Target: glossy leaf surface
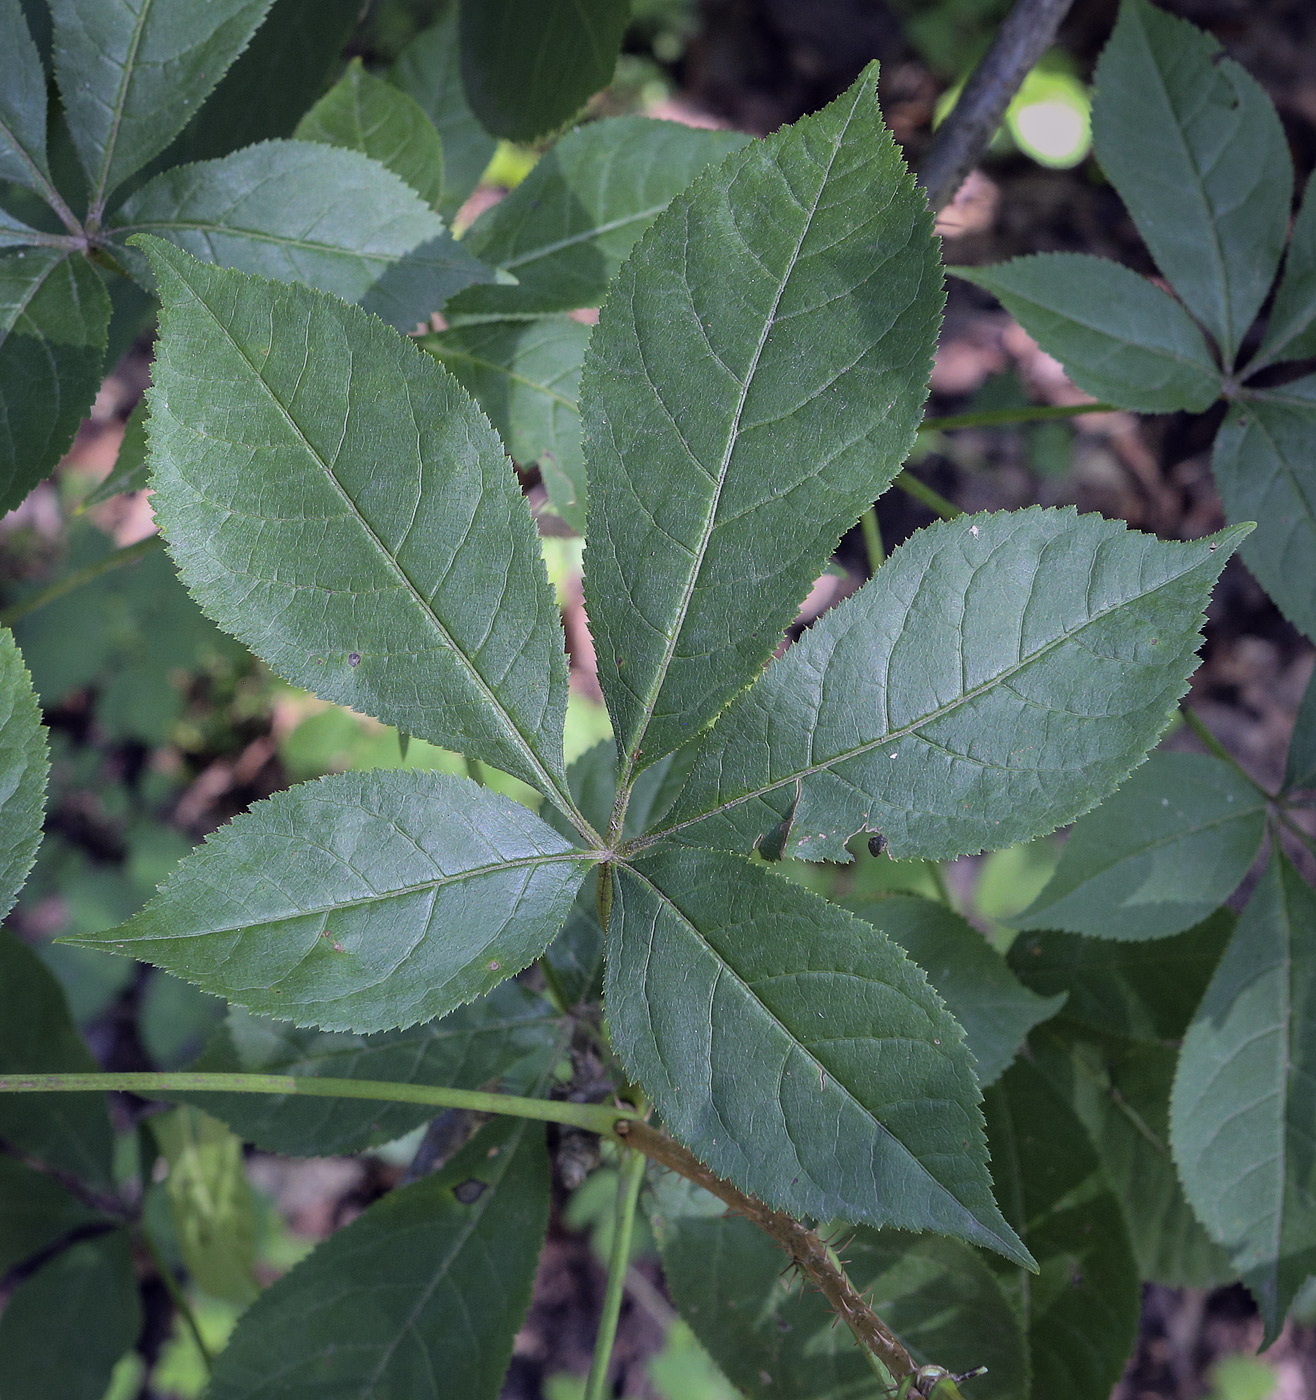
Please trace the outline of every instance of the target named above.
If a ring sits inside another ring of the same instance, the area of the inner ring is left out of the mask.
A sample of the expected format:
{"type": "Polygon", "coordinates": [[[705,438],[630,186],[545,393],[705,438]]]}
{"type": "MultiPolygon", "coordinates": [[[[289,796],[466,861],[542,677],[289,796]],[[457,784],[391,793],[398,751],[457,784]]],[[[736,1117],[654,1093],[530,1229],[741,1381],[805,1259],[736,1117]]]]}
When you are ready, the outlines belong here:
{"type": "Polygon", "coordinates": [[[1266,803],[1262,794],[1231,766],[1207,754],[1157,752],[1114,795],[1075,824],[1051,881],[1025,911],[1009,922],[1022,929],[1058,929],[1100,937],[1130,940],[1156,938],[1180,932],[1200,922],[1232,894],[1258,853],[1264,835],[1266,803]]]}
{"type": "Polygon", "coordinates": [[[1309,179],[1293,228],[1285,257],[1284,270],[1273,302],[1258,359],[1266,363],[1282,358],[1295,360],[1316,355],[1316,174],[1309,179]]]}
{"type": "Polygon", "coordinates": [[[254,1011],[306,1025],[365,1032],[405,1027],[439,1016],[488,991],[536,958],[562,925],[589,860],[523,806],[463,779],[410,770],[342,774],[281,792],[235,819],[180,865],[141,913],[117,928],[70,941],[138,956],[254,1011]]]}
{"type": "Polygon", "coordinates": [[[0,918],[7,914],[31,868],[41,837],[49,763],[46,737],[30,676],[10,630],[0,627],[0,918]]]}
{"type": "Polygon", "coordinates": [[[962,1031],[903,952],[874,929],[795,885],[733,856],[670,849],[620,869],[611,917],[605,996],[614,1047],[659,1109],[665,1125],[716,1172],[767,1202],[797,1214],[935,1231],[995,1249],[1018,1261],[1026,1258],[992,1201],[975,1079],[962,1031]]]}
{"type": "Polygon", "coordinates": [[[185,581],[208,613],[288,679],[421,738],[484,759],[548,792],[560,791],[567,675],[560,620],[530,515],[497,437],[465,393],[436,362],[357,309],[303,288],[277,285],[200,264],[166,243],[150,244],[164,305],[154,373],[151,449],[155,508],[185,581]]]}
{"type": "Polygon", "coordinates": [[[51,185],[46,148],[47,101],[45,72],[25,19],[20,0],[0,0],[0,31],[5,37],[0,52],[0,180],[14,181],[41,194],[51,185]]]}
{"type": "Polygon", "coordinates": [[[1274,107],[1252,76],[1222,53],[1218,41],[1195,26],[1142,0],[1124,0],[1116,27],[1098,65],[1092,117],[1094,147],[1101,166],[1118,191],[1161,270],[1187,306],[1210,331],[1229,367],[1275,276],[1287,228],[1293,177],[1287,142],[1274,107]]]}
{"type": "Polygon", "coordinates": [[[1140,412],[1204,411],[1221,392],[1221,381],[1201,332],[1178,303],[1153,283],[1115,262],[1083,254],[1053,253],[1022,257],[988,268],[955,268],[953,273],[992,292],[1046,352],[1059,359],[1076,385],[1100,400],[1140,412]]]}
{"type": "Polygon", "coordinates": [[[218,1361],[208,1394],[211,1400],[323,1400],[326,1395],[392,1397],[409,1400],[496,1400],[516,1333],[524,1317],[548,1218],[549,1177],[542,1125],[506,1118],[489,1125],[439,1173],[388,1194],[272,1286],[246,1313],[218,1361]]]}
{"type": "Polygon", "coordinates": [[[880,118],[873,67],[835,103],[707,170],[660,215],[618,274],[591,340],[580,394],[591,498],[584,585],[591,619],[610,644],[599,651],[599,671],[620,751],[630,767],[644,767],[696,735],[765,662],[840,537],[892,479],[914,438],[942,299],[930,214],[880,118]]]}
{"type": "Polygon", "coordinates": [[[1316,1073],[1316,1024],[1310,991],[1316,979],[1316,895],[1282,854],[1276,853],[1238,921],[1237,929],[1184,1040],[1172,1101],[1172,1138],[1175,1158],[1191,1204],[1213,1238],[1225,1246],[1262,1312],[1268,1341],[1276,1335],[1297,1290],[1316,1269],[1316,1073]]]}
{"type": "Polygon", "coordinates": [[[1109,793],[1142,758],[1164,728],[1195,664],[1202,615],[1212,584],[1242,532],[1186,543],[1164,543],[1093,515],[1033,508],[933,525],[900,546],[864,588],[828,613],[729,706],[700,748],[686,786],[660,828],[693,843],[749,849],[784,817],[799,790],[789,841],[791,854],[847,861],[844,842],[861,828],[883,832],[892,855],[942,858],[1033,839],[1072,819],[1109,793]]]}

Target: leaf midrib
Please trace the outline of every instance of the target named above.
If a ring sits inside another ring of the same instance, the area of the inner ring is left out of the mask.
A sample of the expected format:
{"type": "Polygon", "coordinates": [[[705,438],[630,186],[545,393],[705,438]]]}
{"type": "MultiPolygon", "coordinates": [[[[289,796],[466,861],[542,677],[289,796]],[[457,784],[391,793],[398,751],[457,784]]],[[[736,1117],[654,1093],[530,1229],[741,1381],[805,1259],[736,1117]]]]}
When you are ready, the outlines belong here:
{"type": "Polygon", "coordinates": [[[579,412],[577,403],[567,398],[546,385],[515,371],[509,366],[485,359],[464,349],[456,349],[446,344],[425,345],[421,347],[438,359],[452,359],[465,361],[478,368],[495,373],[536,392],[568,409],[575,414],[579,412]]]}
{"type": "MultiPolygon", "coordinates": [[[[638,222],[656,218],[671,201],[664,201],[634,212],[594,225],[552,242],[538,245],[522,254],[496,263],[501,269],[509,271],[550,257],[557,253],[638,222]]],[[[472,243],[472,250],[478,255],[482,255],[488,249],[478,248],[472,243]]]]}
{"type": "MultiPolygon", "coordinates": [[[[113,225],[112,236],[121,242],[136,233],[152,233],[158,230],[191,232],[244,238],[250,241],[340,257],[371,265],[391,266],[403,259],[413,259],[414,249],[432,240],[423,239],[410,250],[395,252],[360,250],[348,248],[342,244],[324,241],[319,242],[235,224],[225,224],[195,220],[161,219],[147,222],[113,225]]],[[[440,237],[445,230],[435,215],[435,222],[441,225],[433,237],[440,237]]],[[[430,264],[437,265],[438,259],[424,259],[430,264]]]]}
{"type": "Polygon", "coordinates": [[[123,65],[121,80],[111,112],[111,122],[103,152],[101,165],[96,177],[89,208],[89,218],[98,220],[105,203],[109,175],[117,149],[120,130],[134,74],[134,68],[143,33],[155,0],[145,0],[133,31],[123,65]]]}

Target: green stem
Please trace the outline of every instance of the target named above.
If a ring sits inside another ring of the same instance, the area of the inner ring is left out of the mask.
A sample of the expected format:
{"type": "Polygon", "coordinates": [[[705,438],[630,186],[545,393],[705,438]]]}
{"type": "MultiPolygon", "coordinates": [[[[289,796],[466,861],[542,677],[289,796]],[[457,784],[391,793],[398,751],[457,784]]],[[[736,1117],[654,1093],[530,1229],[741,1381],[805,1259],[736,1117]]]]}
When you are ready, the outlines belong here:
{"type": "Polygon", "coordinates": [[[869,508],[860,518],[860,522],[868,560],[870,576],[875,575],[885,559],[885,552],[875,505],[869,508]]]}
{"type": "Polygon", "coordinates": [[[1114,405],[1100,402],[1089,404],[1067,405],[1029,405],[1021,408],[989,410],[934,418],[925,418],[918,426],[918,432],[949,431],[966,428],[1011,426],[1017,424],[1066,419],[1090,413],[1117,411],[1114,405]]]}
{"type": "Polygon", "coordinates": [[[591,1367],[583,1400],[604,1400],[607,1375],[609,1371],[629,1262],[634,1221],[646,1163],[644,1153],[626,1148],[623,1155],[616,1199],[615,1224],[603,1305],[591,1367]]]}
{"type": "Polygon", "coordinates": [[[953,503],[917,478],[907,470],[903,470],[894,478],[893,485],[926,506],[945,520],[953,520],[964,514],[953,503]]]}
{"type": "Polygon", "coordinates": [[[212,1371],[214,1358],[201,1333],[197,1319],[184,1290],[158,1248],[148,1229],[142,1223],[139,1227],[139,1236],[171,1301],[187,1327],[199,1352],[208,1375],[212,1371]]]}
{"type": "Polygon", "coordinates": [[[1211,753],[1229,765],[1270,802],[1277,801],[1277,794],[1271,792],[1256,780],[1228,751],[1210,730],[1194,710],[1185,704],[1181,704],[1180,711],[1187,725],[1211,753]]]}
{"type": "Polygon", "coordinates": [[[162,537],[157,534],[109,553],[88,565],[63,576],[46,587],[0,612],[0,624],[11,627],[20,619],[111,571],[132,563],[162,545],[162,537]]]}
{"type": "Polygon", "coordinates": [[[546,955],[538,959],[539,966],[544,978],[547,997],[561,1016],[570,1016],[571,1004],[559,976],[546,955]]]}
{"type": "Polygon", "coordinates": [[[953,911],[955,907],[939,861],[927,859],[923,863],[935,888],[938,899],[953,911]]]}
{"type": "Polygon", "coordinates": [[[516,1116],[539,1121],[563,1123],[610,1137],[618,1120],[639,1118],[640,1114],[632,1108],[573,1103],[427,1085],[308,1076],[182,1071],[174,1072],[80,1073],[0,1075],[0,1093],[114,1091],[134,1092],[145,1096],[187,1093],[232,1092],[363,1099],[383,1102],[410,1103],[437,1108],[457,1108],[483,1113],[516,1116]]]}

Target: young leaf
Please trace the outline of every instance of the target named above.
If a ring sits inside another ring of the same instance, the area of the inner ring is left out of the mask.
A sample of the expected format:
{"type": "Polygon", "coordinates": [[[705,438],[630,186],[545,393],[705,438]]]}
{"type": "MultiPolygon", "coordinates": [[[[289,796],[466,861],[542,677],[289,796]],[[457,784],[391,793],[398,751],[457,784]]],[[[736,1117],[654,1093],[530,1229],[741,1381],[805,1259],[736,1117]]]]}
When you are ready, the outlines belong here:
{"type": "Polygon", "coordinates": [[[451,312],[512,315],[541,314],[598,306],[627,254],[664,207],[706,167],[749,143],[742,133],[704,130],[632,116],[595,121],[564,136],[544,155],[517,188],[475,220],[464,241],[471,254],[514,275],[518,285],[469,289],[453,300],[451,312]]]}
{"type": "Polygon", "coordinates": [[[1083,254],[1052,253],[1022,257],[988,268],[953,267],[950,272],[993,293],[1043,349],[1060,360],[1076,385],[1099,399],[1138,412],[1205,411],[1221,392],[1220,376],[1200,330],[1173,297],[1119,263],[1083,254]]]}
{"type": "Polygon", "coordinates": [[[11,511],[53,467],[69,446],[79,423],[90,408],[101,380],[111,304],[99,274],[83,256],[55,249],[29,248],[0,255],[0,448],[0,514],[11,511]]]}
{"type": "MultiPolygon", "coordinates": [[[[477,1089],[545,1053],[555,1042],[559,1021],[543,1000],[516,982],[505,982],[486,996],[439,1019],[407,1030],[365,1036],[303,1030],[234,1008],[194,1068],[199,1070],[354,1078],[477,1089]]],[[[206,1093],[188,1099],[230,1125],[240,1137],[265,1151],[294,1156],[337,1155],[359,1152],[399,1138],[434,1116],[426,1106],[278,1095],[206,1093]]]]}
{"type": "Polygon", "coordinates": [[[433,209],[441,204],[443,187],[443,150],[439,134],[421,107],[402,90],[366,72],[359,58],[353,60],[338,83],[305,114],[294,132],[297,140],[323,143],[360,152],[379,162],[418,192],[433,209]]]}
{"type": "Polygon", "coordinates": [[[555,129],[576,113],[593,93],[610,84],[621,42],[630,14],[630,0],[541,0],[529,7],[517,0],[485,0],[460,6],[460,41],[463,85],[472,108],[490,132],[515,141],[530,141],[555,129]]]}
{"type": "Polygon", "coordinates": [[[892,896],[847,904],[850,909],[899,945],[924,971],[953,1016],[964,1028],[967,1044],[975,1059],[978,1079],[984,1087],[996,1081],[1011,1062],[1031,1029],[1056,1014],[1065,1001],[1063,994],[1042,998],[1021,984],[1000,955],[973,926],[943,904],[913,896],[892,896]]]}
{"type": "MultiPolygon", "coordinates": [[[[208,262],[318,288],[362,305],[396,327],[408,332],[442,306],[455,291],[494,275],[467,253],[415,191],[377,161],[358,152],[308,141],[271,141],[213,161],[166,170],[129,199],[114,216],[112,234],[119,244],[139,233],[154,233],[208,262]]],[[[123,256],[142,269],[140,254],[127,247],[123,256]]]]}
{"type": "Polygon", "coordinates": [[[1240,344],[1271,286],[1287,232],[1293,177],[1287,142],[1274,107],[1254,79],[1235,62],[1222,56],[1218,42],[1191,23],[1157,9],[1145,0],[1124,0],[1117,24],[1097,66],[1092,119],[1094,147],[1101,166],[1118,191],[1161,270],[1189,309],[1214,337],[1226,368],[1231,367],[1240,344]]]}
{"type": "Polygon", "coordinates": [[[940,858],[1031,840],[1071,820],[1112,791],[1155,743],[1195,667],[1202,613],[1212,585],[1244,529],[1189,543],[1162,542],[1095,515],[1034,508],[934,524],[901,545],[865,587],[827,614],[730,706],[698,749],[687,784],[655,834],[747,851],[776,823],[800,786],[790,851],[810,859],[850,860],[844,842],[861,828],[883,832],[893,856],[940,858]]]}
{"type": "Polygon", "coordinates": [[[1278,849],[1239,919],[1237,929],[1184,1040],[1172,1101],[1171,1131],[1174,1154],[1188,1197],[1211,1237],[1224,1246],[1258,1304],[1265,1323],[1267,1344],[1276,1336],[1296,1292],[1316,1268],[1316,1163],[1313,1153],[1316,1064],[1316,1023],[1311,1016],[1310,989],[1316,966],[1316,896],[1278,849]]]}
{"type": "Polygon", "coordinates": [[[562,738],[568,680],[560,619],[532,522],[509,463],[487,421],[443,367],[368,316],[326,295],[206,266],[154,239],[148,247],[164,301],[154,372],[151,448],[155,508],[185,581],[209,614],[292,682],[427,740],[490,762],[563,801],[562,738]]]}
{"type": "Polygon", "coordinates": [[[125,1231],[117,1230],[63,1250],[13,1290],[0,1317],[0,1372],[4,1377],[4,1400],[103,1400],[116,1362],[136,1340],[141,1329],[142,1316],[129,1239],[125,1231]]]}
{"type": "Polygon", "coordinates": [[[321,1245],[249,1308],[215,1366],[208,1400],[322,1400],[326,1396],[460,1396],[464,1400],[495,1400],[527,1305],[549,1214],[549,1174],[542,1126],[508,1118],[490,1123],[439,1173],[389,1194],[321,1245]]]}
{"type": "Polygon", "coordinates": [[[1316,672],[1309,681],[1298,710],[1288,750],[1284,785],[1286,790],[1309,790],[1316,787],[1316,672]]]}
{"type": "Polygon", "coordinates": [[[262,22],[271,0],[210,0],[199,6],[192,0],[51,0],[54,29],[54,64],[72,138],[88,178],[93,216],[98,216],[109,193],[167,146],[203,103],[262,22]]]}
{"type": "Polygon", "coordinates": [[[1181,932],[1202,920],[1231,895],[1258,854],[1265,831],[1266,798],[1231,766],[1212,756],[1192,753],[1156,753],[1119,790],[1075,825],[1051,880],[1029,907],[1009,922],[1020,929],[1059,929],[1098,937],[1127,940],[1157,938],[1181,932]]]}
{"type": "MultiPolygon", "coordinates": [[[[846,1328],[835,1325],[835,1316],[820,1295],[783,1273],[781,1250],[764,1234],[693,1183],[672,1175],[656,1180],[652,1217],[666,1280],[683,1317],[740,1392],[754,1400],[807,1396],[809,1400],[857,1400],[877,1395],[872,1367],[846,1328]]],[[[972,1383],[975,1400],[1021,1400],[1027,1394],[1026,1361],[1020,1325],[994,1273],[974,1250],[954,1240],[859,1227],[844,1244],[847,1275],[918,1362],[962,1371],[986,1364],[987,1374],[972,1383]]]]}
{"type": "Polygon", "coordinates": [[[619,868],[609,933],[606,1003],[614,1046],[630,1074],[644,1086],[668,1127],[714,1171],[765,1201],[796,1214],[942,1233],[999,1251],[1022,1265],[1031,1262],[992,1201],[975,1077],[961,1029],[900,949],[873,929],[794,884],[730,855],[669,849],[619,868]]]}
{"type": "Polygon", "coordinates": [[[29,1168],[7,1154],[0,1154],[0,1276],[73,1232],[103,1222],[104,1218],[82,1203],[53,1177],[29,1168]]]}
{"type": "Polygon", "coordinates": [[[184,861],[140,913],[120,927],[67,940],[137,956],[254,1011],[326,1029],[365,1032],[405,1027],[441,1015],[489,990],[536,958],[562,925],[591,856],[578,851],[523,806],[461,778],[412,771],[373,771],[335,775],[276,794],[235,819],[184,861]]]}
{"type": "Polygon", "coordinates": [[[493,321],[452,328],[426,337],[418,343],[445,365],[482,408],[518,463],[539,465],[551,507],[580,534],[585,530],[586,485],[578,401],[581,364],[590,336],[590,328],[566,317],[545,318],[528,321],[493,321]]]}
{"type": "Polygon", "coordinates": [[[582,381],[581,404],[591,497],[584,586],[596,634],[607,638],[598,662],[626,777],[692,738],[758,672],[842,534],[892,479],[914,438],[943,298],[930,214],[881,120],[872,66],[841,99],[707,170],[661,214],[620,271],[592,337],[582,381]]]}
{"type": "Polygon", "coordinates": [[[1316,355],[1316,174],[1312,175],[1306,187],[1302,203],[1293,226],[1285,260],[1284,271],[1272,305],[1263,342],[1249,370],[1282,358],[1296,360],[1316,355]]]}
{"type": "Polygon", "coordinates": [[[5,36],[0,51],[0,180],[14,181],[44,196],[53,189],[46,151],[47,94],[45,72],[25,19],[20,0],[0,0],[0,32],[5,36]]]}
{"type": "Polygon", "coordinates": [[[0,627],[0,919],[8,913],[32,866],[40,842],[49,764],[46,738],[30,677],[10,630],[0,627]]]}
{"type": "Polygon", "coordinates": [[[1255,391],[1243,402],[1232,405],[1217,435],[1212,458],[1213,473],[1228,517],[1235,520],[1245,516],[1258,522],[1255,539],[1244,542],[1241,553],[1245,563],[1291,622],[1310,637],[1316,635],[1316,375],[1271,390],[1255,391]]]}
{"type": "Polygon", "coordinates": [[[440,134],[444,157],[444,189],[438,212],[447,219],[453,218],[476,186],[494,154],[497,140],[483,129],[467,102],[461,81],[457,5],[450,3],[437,21],[414,38],[400,53],[390,74],[390,81],[418,103],[440,134]]]}

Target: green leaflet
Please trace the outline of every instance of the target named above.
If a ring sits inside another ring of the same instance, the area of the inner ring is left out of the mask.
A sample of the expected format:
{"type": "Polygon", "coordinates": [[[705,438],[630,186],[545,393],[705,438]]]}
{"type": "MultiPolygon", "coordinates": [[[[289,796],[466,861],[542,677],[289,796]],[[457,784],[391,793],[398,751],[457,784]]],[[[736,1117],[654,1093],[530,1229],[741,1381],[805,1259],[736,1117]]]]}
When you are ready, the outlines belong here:
{"type": "Polygon", "coordinates": [[[44,196],[52,187],[46,149],[47,94],[44,69],[24,17],[20,0],[0,0],[0,32],[5,36],[0,51],[0,180],[14,181],[44,196]]]}
{"type": "Polygon", "coordinates": [[[596,632],[609,640],[599,653],[600,677],[627,776],[692,738],[751,679],[769,655],[842,534],[892,479],[913,440],[943,298],[929,214],[880,117],[874,66],[841,99],[707,170],[659,216],[616,277],[587,353],[580,400],[592,497],[584,572],[587,602],[596,632]]]}
{"type": "Polygon", "coordinates": [[[1221,393],[1220,376],[1200,330],[1173,297],[1119,263],[1083,254],[1051,253],[1017,258],[989,268],[952,268],[952,274],[990,290],[1045,350],[1059,359],[1076,385],[1101,400],[1141,412],[1204,411],[1221,393]]]}
{"type": "Polygon", "coordinates": [[[291,681],[420,737],[490,762],[563,801],[562,744],[567,678],[560,619],[529,513],[497,436],[460,387],[436,362],[363,313],[326,295],[204,266],[164,242],[148,243],[164,302],[152,390],[151,452],[155,506],[185,582],[211,616],[291,681]]]}
{"type": "Polygon", "coordinates": [[[54,66],[72,137],[88,179],[93,217],[99,216],[108,194],[167,146],[203,103],[262,22],[271,0],[209,0],[200,6],[193,0],[50,0],[54,26],[54,66]]]}
{"type": "Polygon", "coordinates": [[[237,818],[181,864],[143,911],[119,927],[67,941],[139,956],[239,1005],[304,1026],[366,1032],[406,1027],[443,1014],[483,994],[534,960],[560,929],[591,856],[574,848],[525,807],[461,778],[412,771],[374,771],[333,776],[281,792],[237,818]]]}
{"type": "Polygon", "coordinates": [[[1116,793],[1077,822],[1050,881],[1029,907],[1009,922],[1020,929],[1059,929],[1099,937],[1128,940],[1156,938],[1180,932],[1203,920],[1235,890],[1258,853],[1265,831],[1266,799],[1233,767],[1210,755],[1156,752],[1116,793]]]}
{"type": "Polygon", "coordinates": [[[488,130],[510,140],[529,141],[556,129],[577,112],[592,94],[610,83],[624,32],[630,17],[630,0],[540,0],[528,7],[519,0],[484,0],[459,7],[462,80],[470,104],[488,130]]]}
{"type": "Polygon", "coordinates": [[[0,918],[8,913],[32,866],[41,837],[49,763],[47,741],[29,674],[10,630],[0,627],[0,918]]]}
{"type": "Polygon", "coordinates": [[[399,55],[390,74],[390,80],[419,104],[440,134],[444,158],[444,189],[439,211],[447,220],[453,218],[469,195],[474,191],[496,148],[496,139],[485,131],[467,103],[461,80],[458,35],[457,5],[450,2],[437,22],[416,36],[399,55]]]}
{"type": "MultiPolygon", "coordinates": [[[[206,261],[287,282],[302,283],[362,304],[390,324],[407,332],[440,308],[456,290],[494,275],[454,240],[441,219],[394,173],[362,153],[310,141],[270,141],[215,160],[166,170],[130,198],[114,216],[112,234],[118,243],[145,232],[164,238],[206,261]]],[[[142,256],[129,247],[122,254],[145,275],[142,256]]]]}
{"type": "Polygon", "coordinates": [[[327,1241],[264,1293],[245,1314],[217,1363],[208,1393],[209,1400],[323,1400],[327,1396],[405,1397],[409,1400],[496,1400],[516,1333],[523,1320],[548,1219],[549,1177],[542,1125],[507,1118],[490,1123],[439,1173],[391,1193],[327,1241]]]}
{"type": "Polygon", "coordinates": [[[463,242],[474,256],[515,276],[518,285],[471,288],[453,300],[452,312],[511,315],[541,314],[598,306],[626,256],[663,208],[705,168],[748,144],[745,134],[699,129],[632,116],[599,120],[566,134],[544,155],[517,188],[474,221],[463,242]]]}
{"type": "Polygon", "coordinates": [[[789,851],[809,859],[849,860],[845,840],[863,828],[884,833],[893,857],[941,858],[1028,841],[1073,819],[1114,789],[1161,734],[1196,662],[1202,608],[1242,529],[1190,543],[1164,543],[1093,515],[1032,508],[935,524],[900,546],[866,586],[827,614],[728,707],[698,750],[685,787],[656,833],[747,851],[779,821],[800,786],[789,851]]]}
{"type": "Polygon", "coordinates": [[[1294,223],[1286,255],[1283,274],[1271,309],[1263,342],[1250,369],[1282,358],[1296,360],[1316,355],[1316,173],[1308,181],[1301,206],[1294,223]]]}
{"type": "Polygon", "coordinates": [[[1285,789],[1309,790],[1316,787],[1316,672],[1304,693],[1297,715],[1286,759],[1285,789]]]}
{"type": "Polygon", "coordinates": [[[1228,517],[1237,521],[1244,515],[1257,521],[1256,538],[1244,543],[1240,551],[1249,568],[1292,623],[1310,637],[1316,637],[1316,375],[1269,390],[1251,391],[1244,401],[1232,404],[1215,441],[1211,466],[1228,517]]]}
{"type": "Polygon", "coordinates": [[[967,1043],[975,1058],[978,1080],[984,1087],[996,1081],[1009,1065],[1031,1029],[1056,1014],[1065,1001],[1063,994],[1043,998],[1022,985],[997,951],[963,918],[943,904],[913,896],[891,896],[847,903],[847,907],[898,944],[921,967],[953,1016],[964,1029],[967,1043]]]}
{"type": "Polygon", "coordinates": [[[1287,230],[1293,178],[1287,142],[1275,110],[1259,85],[1235,62],[1222,56],[1218,41],[1185,20],[1169,15],[1143,0],[1124,0],[1116,26],[1097,66],[1092,121],[1095,152],[1161,270],[1192,313],[1214,337],[1227,369],[1271,286],[1287,230]]]}
{"type": "Polygon", "coordinates": [[[122,493],[144,489],[147,485],[147,404],[144,397],[134,408],[126,423],[123,437],[113,470],[100,485],[83,498],[79,509],[85,509],[122,493]]]}
{"type": "Polygon", "coordinates": [[[50,1176],[32,1169],[6,1154],[0,1156],[0,1277],[73,1231],[98,1223],[103,1219],[50,1176]]]}
{"type": "MultiPolygon", "coordinates": [[[[554,1045],[559,1021],[543,1000],[518,983],[509,980],[478,1000],[412,1029],[365,1036],[300,1029],[234,1008],[193,1068],[208,1071],[288,1074],[430,1084],[475,1090],[530,1062],[537,1062],[554,1045]]],[[[240,1137],[264,1150],[293,1156],[338,1155],[363,1151],[403,1136],[434,1116],[434,1110],[423,1106],[276,1095],[206,1093],[190,1100],[230,1125],[240,1137]]]]}
{"type": "Polygon", "coordinates": [[[380,162],[420,194],[427,204],[437,209],[442,201],[444,169],[442,144],[438,131],[418,104],[402,90],[366,72],[359,58],[352,60],[340,81],[307,112],[294,131],[297,140],[324,143],[357,151],[380,162]]]}
{"type": "Polygon", "coordinates": [[[486,413],[516,462],[526,465],[538,463],[551,507],[580,534],[585,528],[586,483],[578,403],[581,364],[590,336],[590,327],[565,317],[547,317],[528,321],[502,320],[455,327],[423,338],[419,343],[444,364],[486,413]]]}
{"type": "MultiPolygon", "coordinates": [[[[666,1280],[684,1318],[739,1391],[752,1400],[873,1400],[878,1393],[873,1371],[846,1327],[835,1325],[835,1316],[820,1295],[782,1272],[782,1251],[764,1234],[700,1188],[672,1174],[655,1179],[652,1213],[666,1280]]],[[[966,1392],[977,1400],[1021,1400],[1027,1393],[1027,1366],[1020,1325],[992,1269],[974,1250],[955,1240],[859,1227],[841,1248],[850,1279],[919,1362],[941,1364],[960,1372],[985,1364],[988,1372],[966,1392]]]]}
{"type": "Polygon", "coordinates": [[[1278,849],[1238,921],[1236,931],[1184,1039],[1172,1100],[1171,1130],[1174,1155],[1189,1200],[1211,1236],[1228,1250],[1233,1264],[1256,1299],[1266,1326],[1266,1345],[1277,1334],[1297,1290],[1316,1269],[1316,1171],[1311,1146],[1316,1134],[1316,1032],[1310,990],[1316,977],[1316,895],[1278,849]]]}
{"type": "Polygon", "coordinates": [[[1021,1059],[985,1097],[994,1176],[1004,1211],[1038,1261],[1037,1275],[992,1261],[1014,1296],[1017,1314],[1024,1319],[1032,1395],[1037,1400],[1105,1400],[1122,1372],[1137,1335],[1140,1306],[1139,1278],[1117,1200],[1109,1189],[1080,1121],[1031,1064],[1021,1059]]]}
{"type": "Polygon", "coordinates": [[[27,248],[0,254],[0,514],[15,507],[38,481],[47,475],[72,442],[77,426],[90,408],[100,383],[111,306],[100,275],[84,257],[55,249],[27,248]]]}
{"type": "Polygon", "coordinates": [[[796,1214],[943,1233],[998,1251],[1026,1266],[1030,1261],[991,1200],[976,1081],[961,1029],[900,949],[873,929],[790,882],[730,855],[667,849],[618,870],[610,927],[605,997],[613,1043],[623,1062],[656,1104],[665,1124],[717,1173],[771,1204],[796,1214]]]}

